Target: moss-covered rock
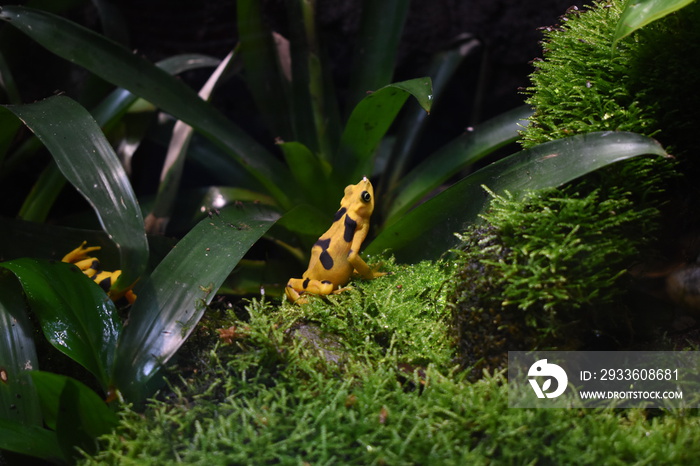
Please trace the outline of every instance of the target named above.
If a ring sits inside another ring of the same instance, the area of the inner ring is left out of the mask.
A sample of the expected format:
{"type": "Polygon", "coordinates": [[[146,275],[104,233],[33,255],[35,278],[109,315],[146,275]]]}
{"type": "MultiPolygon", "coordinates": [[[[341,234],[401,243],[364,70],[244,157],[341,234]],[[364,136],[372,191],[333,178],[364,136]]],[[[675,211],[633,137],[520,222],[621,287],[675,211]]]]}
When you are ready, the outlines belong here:
{"type": "Polygon", "coordinates": [[[637,236],[636,229],[653,219],[653,209],[639,211],[629,208],[631,201],[622,195],[604,200],[594,191],[584,197],[569,194],[569,189],[536,192],[521,201],[494,195],[489,212],[484,215],[485,226],[473,227],[465,233],[450,297],[453,327],[459,344],[461,363],[470,369],[474,378],[478,378],[484,369],[494,370],[506,367],[508,350],[552,349],[575,350],[599,336],[627,328],[629,312],[622,299],[626,288],[620,283],[631,260],[650,239],[637,236]]]}
{"type": "Polygon", "coordinates": [[[529,104],[535,109],[530,126],[523,131],[522,144],[526,147],[576,134],[598,131],[631,131],[657,138],[676,155],[681,157],[696,153],[691,129],[700,118],[700,96],[696,91],[700,83],[700,34],[700,5],[696,2],[641,29],[612,47],[612,38],[625,1],[597,1],[583,10],[570,10],[563,18],[560,26],[544,28],[543,58],[533,61],[535,71],[531,76],[532,86],[526,89],[529,104]]]}
{"type": "MultiPolygon", "coordinates": [[[[461,361],[478,378],[483,368],[495,369],[504,366],[508,351],[551,348],[574,349],[602,341],[606,334],[615,345],[626,345],[632,328],[641,321],[637,308],[632,315],[627,293],[631,280],[626,271],[636,262],[658,256],[662,245],[653,238],[661,236],[666,244],[678,234],[678,224],[687,227],[695,222],[684,213],[698,198],[698,190],[684,180],[694,178],[698,165],[691,127],[700,122],[700,98],[695,90],[700,84],[700,3],[695,3],[632,34],[612,49],[612,40],[624,1],[599,1],[584,10],[570,9],[557,27],[546,27],[542,59],[535,60],[531,86],[525,91],[534,110],[530,125],[522,131],[521,143],[526,148],[568,136],[595,131],[631,131],[659,139],[677,158],[639,158],[607,167],[561,188],[536,193],[523,202],[509,197],[495,197],[484,224],[465,232],[460,265],[452,298],[453,324],[459,343],[461,361]]],[[[664,309],[657,309],[657,324],[663,320],[664,309]]]]}

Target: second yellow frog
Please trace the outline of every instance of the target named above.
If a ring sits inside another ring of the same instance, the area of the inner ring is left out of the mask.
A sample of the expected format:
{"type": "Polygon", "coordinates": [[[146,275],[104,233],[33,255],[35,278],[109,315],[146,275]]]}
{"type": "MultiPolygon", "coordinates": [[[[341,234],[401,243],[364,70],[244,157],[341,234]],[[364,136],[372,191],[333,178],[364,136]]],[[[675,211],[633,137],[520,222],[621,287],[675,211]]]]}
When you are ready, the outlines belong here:
{"type": "Polygon", "coordinates": [[[301,279],[295,278],[290,279],[286,288],[286,294],[290,301],[301,304],[307,301],[303,294],[309,293],[319,295],[337,294],[347,289],[342,287],[348,283],[354,272],[364,279],[372,279],[386,274],[371,269],[359,255],[360,248],[369,231],[369,220],[374,208],[374,194],[372,184],[365,176],[358,184],[346,186],[340,207],[334,217],[334,221],[329,230],[320,237],[313,246],[308,268],[301,279]]]}

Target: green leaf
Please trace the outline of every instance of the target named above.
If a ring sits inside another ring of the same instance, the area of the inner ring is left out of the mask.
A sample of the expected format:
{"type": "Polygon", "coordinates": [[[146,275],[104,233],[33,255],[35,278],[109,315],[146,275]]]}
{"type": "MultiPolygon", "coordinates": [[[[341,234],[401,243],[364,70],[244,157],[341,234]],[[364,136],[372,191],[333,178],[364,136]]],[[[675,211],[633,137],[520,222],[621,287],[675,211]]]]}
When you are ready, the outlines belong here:
{"type": "MultiPolygon", "coordinates": [[[[234,206],[223,208],[219,214],[212,213],[210,218],[204,219],[185,236],[159,265],[148,279],[144,280],[137,289],[138,298],[131,310],[129,320],[120,340],[116,361],[115,378],[117,386],[128,399],[135,401],[144,399],[152,388],[149,383],[153,377],[176,352],[197,324],[220,285],[247,251],[268,229],[279,217],[278,213],[262,206],[234,206]]],[[[154,380],[152,384],[160,384],[160,380],[154,380]]]]}
{"type": "Polygon", "coordinates": [[[103,389],[107,390],[110,385],[116,345],[121,328],[121,323],[117,315],[115,306],[102,289],[75,266],[67,263],[25,258],[21,258],[1,263],[0,265],[14,273],[21,283],[30,306],[32,310],[38,318],[45,336],[53,346],[86,368],[98,379],[103,389]]]}
{"type": "Polygon", "coordinates": [[[122,274],[114,286],[116,290],[122,290],[134,283],[144,271],[148,256],[148,245],[143,225],[143,218],[135,196],[123,167],[96,122],[84,108],[68,97],[56,96],[33,104],[3,107],[16,115],[30,128],[49,150],[62,173],[92,205],[106,233],[110,235],[120,249],[122,274]]]}
{"type": "Polygon", "coordinates": [[[671,13],[677,11],[693,2],[695,0],[632,0],[627,3],[620,17],[613,38],[613,49],[618,41],[627,36],[636,30],[671,13]]]}
{"type": "Polygon", "coordinates": [[[17,421],[0,418],[0,450],[10,451],[53,462],[66,462],[67,459],[60,447],[56,433],[37,425],[26,426],[17,421]]]}
{"type": "Polygon", "coordinates": [[[66,457],[77,457],[76,446],[90,453],[95,453],[97,437],[110,432],[118,425],[118,417],[95,392],[80,382],[69,377],[42,371],[35,371],[30,373],[39,394],[45,421],[47,426],[56,431],[58,441],[61,449],[66,457]]]}
{"type": "MultiPolygon", "coordinates": [[[[33,221],[41,222],[45,220],[57,197],[65,185],[65,178],[53,163],[43,171],[29,195],[25,200],[19,214],[20,218],[33,221]]],[[[131,105],[137,101],[138,97],[126,90],[121,88],[115,90],[90,112],[100,127],[104,128],[105,133],[119,122],[131,105]]],[[[173,74],[176,74],[186,70],[209,66],[216,66],[220,60],[201,55],[191,54],[173,56],[163,60],[156,65],[173,74]]],[[[0,117],[2,119],[10,122],[0,121],[0,151],[13,140],[6,135],[14,136],[14,132],[10,133],[13,128],[17,128],[22,124],[15,117],[5,112],[0,117]]],[[[2,152],[0,152],[0,161],[2,158],[2,152]]],[[[9,173],[3,173],[5,177],[9,173]]],[[[41,145],[37,143],[37,148],[41,145]]],[[[36,138],[32,138],[37,142],[36,138]]]]}
{"type": "Polygon", "coordinates": [[[367,91],[378,89],[390,83],[393,76],[398,46],[408,12],[410,0],[363,0],[362,5],[362,12],[353,61],[348,107],[351,108],[363,99],[367,91]]]}
{"type": "Polygon", "coordinates": [[[15,140],[15,136],[21,125],[21,124],[14,116],[4,113],[0,113],[0,165],[4,162],[8,150],[15,140]]]}
{"type": "Polygon", "coordinates": [[[385,230],[371,243],[366,252],[370,254],[377,254],[387,250],[393,252],[400,261],[415,262],[425,259],[435,259],[458,243],[454,233],[463,231],[466,225],[477,221],[479,213],[486,207],[489,198],[482,186],[486,186],[498,194],[508,191],[517,197],[533,190],[559,186],[592,171],[622,160],[642,155],[667,155],[659,143],[654,140],[634,133],[622,132],[595,132],[549,142],[512,155],[490,165],[465,178],[438,195],[415,208],[385,230]]]}
{"type": "Polygon", "coordinates": [[[397,195],[392,205],[385,225],[389,225],[401,217],[415,204],[455,174],[489,154],[505,145],[516,141],[526,119],[532,114],[532,110],[526,106],[522,106],[483,123],[470,132],[465,133],[448,144],[427,158],[402,179],[397,189],[397,195]]]}
{"type": "Polygon", "coordinates": [[[332,221],[332,215],[325,215],[314,206],[309,204],[300,204],[284,214],[284,216],[277,222],[276,226],[281,226],[296,234],[309,237],[311,244],[327,229],[332,221]]]}
{"type": "Polygon", "coordinates": [[[125,18],[121,10],[113,0],[92,0],[99,16],[103,31],[105,36],[128,47],[129,43],[129,29],[125,18]]]}
{"type": "MultiPolygon", "coordinates": [[[[237,0],[237,23],[240,40],[241,54],[244,62],[246,82],[255,100],[257,108],[272,134],[283,139],[288,139],[292,136],[288,98],[284,88],[289,84],[284,77],[282,57],[278,55],[278,45],[275,40],[272,31],[266,23],[263,13],[263,4],[258,0],[237,0]]],[[[290,61],[286,60],[288,66],[290,61]]]]}
{"type": "Polygon", "coordinates": [[[409,96],[415,97],[420,105],[425,111],[429,112],[432,100],[432,86],[430,78],[417,78],[412,80],[390,84],[366,96],[354,109],[343,132],[337,157],[333,164],[334,173],[343,185],[356,182],[363,176],[372,174],[372,157],[377,147],[396,117],[399,111],[409,96]]]}
{"type": "Polygon", "coordinates": [[[316,26],[317,2],[302,1],[304,2],[290,2],[288,8],[291,43],[290,51],[293,81],[290,98],[294,113],[293,122],[296,140],[304,143],[325,162],[329,162],[339,143],[342,129],[341,119],[333,81],[328,65],[327,52],[320,41],[316,26]],[[312,120],[313,126],[307,123],[312,120]]]}
{"type": "MultiPolygon", "coordinates": [[[[100,126],[103,127],[112,125],[126,112],[129,107],[137,101],[138,97],[124,88],[118,88],[113,91],[94,108],[91,113],[100,126]]],[[[208,56],[196,54],[181,54],[159,61],[156,66],[173,75],[186,71],[200,68],[211,67],[216,67],[220,62],[220,60],[208,56]]]]}
{"type": "Polygon", "coordinates": [[[10,103],[21,103],[21,98],[19,89],[17,88],[17,84],[12,72],[11,67],[6,59],[2,49],[0,47],[0,75],[2,78],[0,85],[7,97],[7,101],[10,103]]]}
{"type": "MultiPolygon", "coordinates": [[[[389,192],[393,191],[400,178],[404,175],[406,167],[428,121],[429,114],[417,104],[409,103],[402,116],[395,144],[393,148],[389,165],[392,169],[385,175],[388,179],[387,183],[389,192]]],[[[431,78],[433,89],[433,105],[440,101],[447,86],[452,80],[456,72],[464,62],[465,58],[480,50],[480,42],[470,34],[454,43],[450,48],[437,54],[431,63],[426,75],[431,78]]]]}
{"type": "Polygon", "coordinates": [[[60,17],[41,11],[19,6],[2,6],[0,17],[55,54],[81,66],[105,80],[130,91],[189,124],[223,148],[251,174],[284,206],[289,206],[286,194],[290,191],[288,170],[276,158],[217,110],[197,96],[195,92],[183,83],[138,55],[98,34],[60,17]]]}
{"type": "Polygon", "coordinates": [[[66,179],[52,160],[44,169],[41,173],[30,192],[25,199],[17,216],[24,220],[36,222],[45,222],[52,207],[55,200],[66,185],[66,179]]]}
{"type": "Polygon", "coordinates": [[[279,144],[297,185],[307,201],[312,203],[320,208],[324,208],[328,207],[331,211],[337,204],[333,199],[333,194],[328,175],[330,168],[307,148],[305,145],[297,142],[288,142],[279,144]]]}
{"type": "Polygon", "coordinates": [[[9,272],[2,270],[0,274],[0,419],[8,419],[16,421],[24,425],[41,425],[41,414],[37,396],[33,385],[27,371],[38,368],[38,360],[33,339],[33,330],[26,312],[26,305],[21,288],[16,278],[9,272]]]}
{"type": "MultiPolygon", "coordinates": [[[[145,218],[146,231],[150,234],[164,234],[168,223],[171,218],[176,201],[176,197],[179,191],[186,156],[194,132],[193,128],[180,120],[175,123],[162,170],[157,195],[151,213],[145,218]]],[[[208,100],[222,76],[233,61],[235,51],[231,51],[227,56],[217,67],[200,91],[199,95],[203,100],[208,100]]]]}

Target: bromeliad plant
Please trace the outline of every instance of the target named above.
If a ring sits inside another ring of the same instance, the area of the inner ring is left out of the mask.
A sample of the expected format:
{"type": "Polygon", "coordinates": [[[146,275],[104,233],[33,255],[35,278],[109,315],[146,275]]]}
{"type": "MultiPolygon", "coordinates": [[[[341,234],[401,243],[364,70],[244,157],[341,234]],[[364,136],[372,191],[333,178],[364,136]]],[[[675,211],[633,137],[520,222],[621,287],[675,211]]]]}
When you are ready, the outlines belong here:
{"type": "Polygon", "coordinates": [[[118,87],[90,111],[70,97],[58,96],[24,105],[10,69],[2,60],[2,77],[9,103],[0,110],[0,159],[5,180],[43,145],[53,157],[19,211],[21,220],[44,221],[66,180],[90,202],[100,222],[102,233],[3,219],[0,224],[3,239],[0,284],[0,449],[65,461],[75,454],[74,447],[92,449],[94,438],[114,426],[114,414],[89,387],[65,376],[40,372],[31,322],[27,317],[24,297],[49,343],[93,373],[103,395],[137,402],[152,394],[161,381],[156,376],[190,334],[216,292],[247,251],[266,233],[301,258],[309,245],[325,228],[343,187],[366,175],[377,177],[379,233],[367,250],[373,254],[390,250],[403,262],[437,257],[456,243],[453,233],[476,219],[486,201],[482,185],[519,196],[528,190],[559,185],[611,163],[643,154],[665,154],[656,141],[631,133],[596,133],[544,144],[489,165],[417,208],[420,200],[463,169],[517,138],[519,125],[531,112],[524,107],[476,127],[417,164],[411,158],[427,112],[440,97],[451,74],[477,43],[470,41],[437,57],[428,77],[391,84],[393,58],[410,1],[365,2],[356,65],[345,113],[340,108],[326,74],[322,48],[315,31],[313,2],[289,3],[290,42],[273,35],[264,22],[259,1],[237,1],[240,43],[198,95],[171,74],[214,63],[207,57],[177,57],[154,65],[105,37],[45,11],[18,6],[2,6],[0,18],[52,52],[118,87]],[[115,136],[117,127],[137,109],[154,107],[180,121],[173,132],[158,194],[146,222],[149,232],[162,232],[169,220],[179,220],[174,206],[189,195],[179,187],[185,153],[207,168],[214,179],[229,178],[236,188],[210,187],[202,220],[184,222],[186,235],[167,253],[156,252],[163,244],[147,235],[142,212],[144,201],[137,199],[127,175],[105,135],[115,136]],[[261,144],[208,103],[217,80],[242,63],[247,85],[271,134],[278,138],[279,156],[261,144]],[[123,271],[113,288],[118,291],[134,285],[138,297],[124,326],[114,305],[97,285],[70,265],[46,260],[62,256],[83,241],[103,246],[105,267],[123,271]],[[410,96],[420,105],[406,112],[392,138],[386,135],[410,96]],[[15,141],[22,122],[35,135],[19,145],[15,141]],[[192,136],[194,130],[218,146],[213,151],[192,136]],[[80,422],[69,421],[65,413],[81,413],[80,422]]]}

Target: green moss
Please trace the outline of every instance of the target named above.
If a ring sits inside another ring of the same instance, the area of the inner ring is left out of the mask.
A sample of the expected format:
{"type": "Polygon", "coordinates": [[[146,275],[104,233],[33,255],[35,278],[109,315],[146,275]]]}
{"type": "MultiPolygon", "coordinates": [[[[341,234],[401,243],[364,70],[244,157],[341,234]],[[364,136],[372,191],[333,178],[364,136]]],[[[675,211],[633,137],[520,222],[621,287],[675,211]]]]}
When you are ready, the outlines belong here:
{"type": "Polygon", "coordinates": [[[195,353],[180,366],[197,368],[172,382],[172,389],[149,404],[143,414],[125,408],[118,431],[101,439],[102,453],[84,460],[83,464],[171,464],[176,463],[217,465],[244,464],[484,464],[494,461],[507,464],[539,462],[546,464],[599,464],[614,458],[621,464],[638,461],[692,463],[700,452],[700,418],[693,412],[669,412],[653,417],[643,410],[547,410],[509,409],[507,387],[502,373],[488,374],[477,383],[469,383],[464,372],[455,371],[450,342],[446,337],[444,278],[450,270],[445,264],[422,263],[414,267],[387,266],[395,274],[369,282],[357,282],[352,292],[317,300],[304,307],[255,301],[246,306],[248,317],[242,323],[232,310],[230,324],[236,324],[241,331],[232,344],[219,344],[195,353]],[[302,338],[293,331],[312,324],[324,338],[341,358],[331,358],[315,344],[315,337],[302,338]]]}
{"type": "Polygon", "coordinates": [[[602,305],[614,301],[622,291],[615,285],[639,249],[652,238],[640,238],[632,232],[641,225],[644,232],[651,229],[644,224],[651,223],[657,211],[650,208],[639,211],[630,208],[633,203],[623,194],[619,193],[601,201],[598,189],[582,197],[566,188],[552,192],[542,191],[531,195],[523,201],[516,201],[510,196],[495,196],[484,219],[496,228],[494,242],[500,241],[501,246],[494,246],[496,257],[504,256],[504,248],[509,252],[502,260],[483,259],[504,282],[503,304],[524,311],[538,306],[552,317],[558,312],[602,305]]]}
{"type": "MultiPolygon", "coordinates": [[[[577,134],[598,131],[632,131],[659,139],[677,159],[641,158],[609,166],[561,188],[538,193],[523,202],[508,197],[495,199],[483,226],[469,230],[465,236],[463,263],[455,279],[459,284],[452,295],[453,322],[460,349],[460,360],[478,378],[482,368],[503,367],[507,349],[557,348],[576,349],[599,340],[594,335],[614,337],[614,346],[628,344],[620,329],[631,328],[641,320],[638,312],[629,316],[627,268],[644,252],[647,259],[654,258],[665,245],[654,236],[678,238],[678,225],[693,225],[695,217],[686,213],[698,199],[698,190],[685,180],[694,180],[698,167],[692,128],[700,118],[700,97],[696,91],[700,83],[700,5],[699,1],[627,37],[613,51],[611,42],[624,1],[599,1],[581,11],[571,8],[558,27],[546,28],[542,60],[536,60],[527,102],[535,108],[530,125],[522,131],[521,143],[527,147],[577,134]]],[[[658,308],[655,321],[666,320],[658,308]]]]}
{"type": "Polygon", "coordinates": [[[598,190],[581,197],[569,189],[540,191],[519,202],[510,196],[493,196],[489,212],[484,215],[486,226],[473,227],[463,235],[464,244],[460,254],[459,265],[449,300],[452,311],[452,321],[460,349],[460,360],[464,366],[471,368],[472,377],[478,378],[485,367],[491,370],[505,367],[508,350],[523,350],[553,348],[574,350],[581,347],[596,334],[605,334],[626,328],[628,316],[627,307],[623,301],[626,289],[623,282],[626,269],[651,238],[640,237],[636,229],[649,230],[645,225],[655,219],[655,209],[631,210],[629,196],[620,193],[601,201],[598,190]]]}
{"type": "Polygon", "coordinates": [[[582,11],[572,11],[564,16],[560,27],[546,28],[543,59],[534,61],[535,72],[531,76],[532,86],[527,88],[528,102],[536,109],[529,126],[522,133],[522,143],[526,147],[575,134],[597,131],[631,131],[657,138],[675,154],[681,158],[694,155],[693,129],[700,118],[700,95],[696,92],[700,84],[700,7],[696,2],[679,11],[649,25],[619,42],[614,51],[611,47],[612,38],[625,1],[597,1],[582,11]]]}
{"type": "Polygon", "coordinates": [[[612,39],[623,3],[619,1],[606,2],[598,1],[582,12],[575,10],[564,16],[561,27],[545,28],[544,57],[533,62],[536,71],[531,76],[532,86],[527,88],[528,102],[535,110],[531,123],[523,132],[521,141],[524,147],[577,134],[595,131],[633,131],[652,136],[658,132],[658,127],[654,125],[653,110],[640,103],[640,95],[630,89],[631,60],[638,52],[637,44],[631,39],[621,41],[614,55],[611,47],[612,39]]]}

